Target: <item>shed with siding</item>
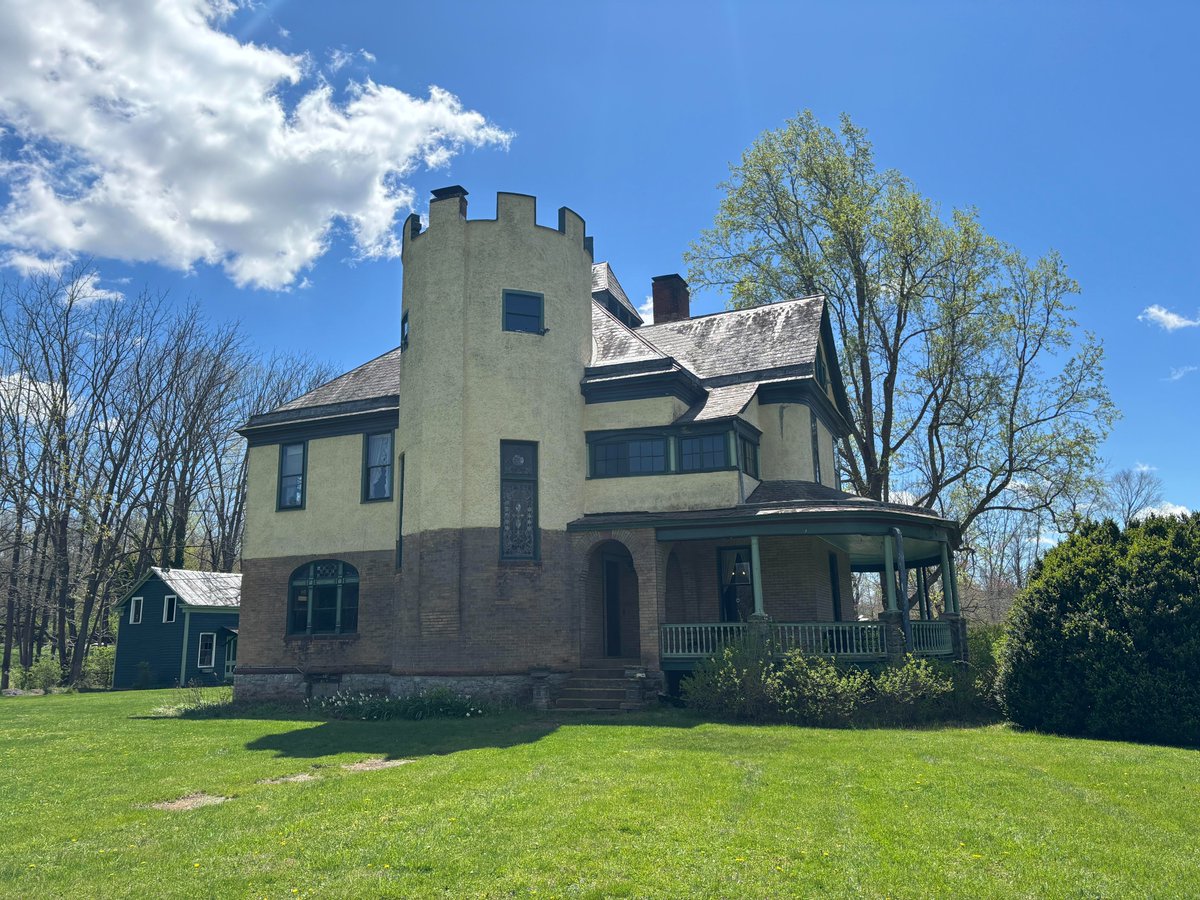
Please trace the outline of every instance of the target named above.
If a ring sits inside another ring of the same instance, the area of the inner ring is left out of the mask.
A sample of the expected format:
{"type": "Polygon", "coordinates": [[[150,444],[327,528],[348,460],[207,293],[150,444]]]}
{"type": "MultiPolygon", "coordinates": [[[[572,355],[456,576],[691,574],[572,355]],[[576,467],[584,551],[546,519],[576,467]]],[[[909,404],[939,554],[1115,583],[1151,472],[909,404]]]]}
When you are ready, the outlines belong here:
{"type": "Polygon", "coordinates": [[[237,655],[237,639],[242,575],[151,567],[116,606],[120,616],[112,688],[161,687],[193,683],[218,684],[231,679],[237,655]]]}

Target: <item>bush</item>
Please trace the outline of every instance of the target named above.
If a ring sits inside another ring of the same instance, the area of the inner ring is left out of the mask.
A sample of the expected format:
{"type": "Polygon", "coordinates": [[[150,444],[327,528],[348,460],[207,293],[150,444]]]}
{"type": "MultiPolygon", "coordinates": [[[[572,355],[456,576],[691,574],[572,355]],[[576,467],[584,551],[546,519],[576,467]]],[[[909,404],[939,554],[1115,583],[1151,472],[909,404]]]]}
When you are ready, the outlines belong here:
{"type": "Polygon", "coordinates": [[[83,686],[98,690],[111,688],[113,677],[115,658],[115,646],[91,646],[89,650],[83,668],[83,686]]]}
{"type": "Polygon", "coordinates": [[[816,725],[843,725],[848,723],[863,704],[871,698],[872,682],[869,674],[859,669],[840,670],[828,659],[806,656],[798,651],[791,651],[786,654],[766,679],[767,691],[774,712],[783,720],[797,724],[816,725]]]}
{"type": "Polygon", "coordinates": [[[912,724],[944,718],[949,708],[947,702],[955,689],[953,678],[949,673],[927,660],[908,656],[902,665],[884,667],[874,678],[874,702],[871,710],[882,720],[894,724],[912,724]]]}
{"type": "Polygon", "coordinates": [[[682,681],[681,690],[687,705],[701,712],[740,721],[766,721],[774,717],[775,705],[767,687],[768,671],[770,666],[768,650],[753,635],[724,647],[722,652],[700,662],[689,677],[682,681]]]}
{"type": "Polygon", "coordinates": [[[1021,726],[1065,734],[1194,745],[1200,738],[1200,513],[1187,518],[1153,517],[1121,531],[1114,523],[1089,523],[1047,554],[1010,613],[1008,636],[1000,651],[997,691],[1005,715],[1021,726]]]}
{"type": "Polygon", "coordinates": [[[19,667],[15,669],[14,681],[17,688],[28,691],[37,690],[48,691],[62,683],[62,671],[57,658],[47,652],[37,657],[29,668],[19,667]]]}
{"type": "Polygon", "coordinates": [[[467,718],[485,715],[485,706],[467,696],[457,694],[447,688],[435,688],[408,696],[396,696],[359,692],[341,692],[325,697],[311,698],[304,703],[308,710],[322,716],[339,719],[382,720],[394,719],[417,720],[432,718],[467,718]]]}

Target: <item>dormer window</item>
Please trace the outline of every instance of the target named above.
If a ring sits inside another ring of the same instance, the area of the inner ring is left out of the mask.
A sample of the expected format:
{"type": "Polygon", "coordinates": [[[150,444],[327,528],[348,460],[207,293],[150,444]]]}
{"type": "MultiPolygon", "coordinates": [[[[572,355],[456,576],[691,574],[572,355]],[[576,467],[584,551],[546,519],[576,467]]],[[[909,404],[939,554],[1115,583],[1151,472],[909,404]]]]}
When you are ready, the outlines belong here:
{"type": "Polygon", "coordinates": [[[828,380],[826,365],[823,354],[819,348],[816,356],[815,369],[816,379],[818,383],[822,388],[826,388],[828,380]]]}
{"type": "Polygon", "coordinates": [[[543,310],[543,295],[537,293],[513,291],[503,291],[503,330],[507,331],[545,334],[543,310]]]}

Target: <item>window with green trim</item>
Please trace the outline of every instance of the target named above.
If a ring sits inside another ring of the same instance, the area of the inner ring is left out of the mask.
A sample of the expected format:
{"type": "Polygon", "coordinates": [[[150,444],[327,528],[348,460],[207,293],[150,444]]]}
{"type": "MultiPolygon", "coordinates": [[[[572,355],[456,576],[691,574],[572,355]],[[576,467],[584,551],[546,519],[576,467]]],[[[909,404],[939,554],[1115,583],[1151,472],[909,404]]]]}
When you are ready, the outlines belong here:
{"type": "Polygon", "coordinates": [[[742,471],[755,479],[759,479],[758,449],[758,445],[753,441],[746,437],[741,437],[741,461],[742,471]]]}
{"type": "Polygon", "coordinates": [[[546,333],[543,324],[543,295],[534,293],[514,291],[503,291],[503,330],[508,331],[541,334],[546,333]]]}
{"type": "Polygon", "coordinates": [[[679,471],[702,471],[728,468],[728,442],[727,433],[720,433],[690,437],[680,437],[679,442],[679,471]]]}
{"type": "Polygon", "coordinates": [[[810,423],[814,481],[818,483],[822,483],[820,461],[820,449],[819,434],[816,414],[810,411],[810,423]]]}
{"type": "Polygon", "coordinates": [[[393,469],[392,453],[393,437],[391,431],[364,435],[364,449],[362,495],[362,502],[388,500],[392,499],[393,469]]]}
{"type": "Polygon", "coordinates": [[[304,507],[305,495],[306,443],[300,442],[280,445],[280,454],[278,494],[278,509],[300,509],[304,507]]]}
{"type": "Polygon", "coordinates": [[[357,632],[359,596],[359,574],[353,566],[339,560],[325,559],[306,564],[293,571],[289,584],[288,633],[293,634],[347,634],[357,632]]]}
{"type": "Polygon", "coordinates": [[[647,437],[597,442],[592,445],[592,475],[598,477],[658,474],[667,472],[667,439],[663,437],[647,437]]]}

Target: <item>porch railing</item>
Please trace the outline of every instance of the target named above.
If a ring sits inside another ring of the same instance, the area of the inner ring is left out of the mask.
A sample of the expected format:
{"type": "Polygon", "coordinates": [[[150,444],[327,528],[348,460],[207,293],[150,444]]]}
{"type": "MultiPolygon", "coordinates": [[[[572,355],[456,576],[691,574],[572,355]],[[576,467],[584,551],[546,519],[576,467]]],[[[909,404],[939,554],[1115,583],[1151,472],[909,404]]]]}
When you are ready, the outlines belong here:
{"type": "MultiPolygon", "coordinates": [[[[798,649],[811,655],[847,657],[870,659],[885,657],[887,649],[885,631],[879,623],[856,622],[852,623],[768,623],[771,639],[776,646],[784,650],[798,649]]],[[[696,659],[714,655],[746,634],[751,626],[745,623],[697,623],[693,624],[667,624],[660,627],[660,651],[663,659],[696,659]]]]}
{"type": "Polygon", "coordinates": [[[923,656],[948,656],[953,654],[953,646],[950,623],[934,621],[911,621],[912,649],[913,654],[923,656]]]}

